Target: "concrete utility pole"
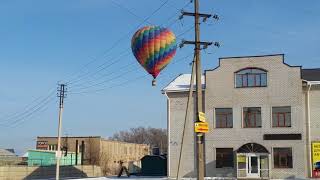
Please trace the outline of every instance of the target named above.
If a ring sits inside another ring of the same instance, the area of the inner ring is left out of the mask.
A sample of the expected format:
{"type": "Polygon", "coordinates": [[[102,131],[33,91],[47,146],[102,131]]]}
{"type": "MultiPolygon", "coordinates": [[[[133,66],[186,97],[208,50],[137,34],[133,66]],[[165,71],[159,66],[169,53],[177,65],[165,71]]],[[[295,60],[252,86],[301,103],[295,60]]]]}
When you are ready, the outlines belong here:
{"type": "MultiPolygon", "coordinates": [[[[205,49],[209,46],[213,44],[212,42],[201,42],[200,39],[200,26],[199,19],[202,18],[204,23],[208,18],[212,17],[215,19],[219,19],[217,15],[205,14],[199,13],[199,2],[198,0],[194,0],[194,13],[186,12],[182,11],[182,16],[181,14],[180,18],[183,18],[183,16],[194,16],[195,25],[195,41],[185,41],[184,39],[180,45],[180,49],[185,44],[191,44],[195,45],[195,55],[196,77],[196,105],[197,117],[196,122],[201,122],[199,118],[199,112],[203,112],[202,91],[202,85],[201,78],[202,74],[201,65],[201,61],[200,50],[205,49]]],[[[205,148],[204,141],[204,133],[196,133],[196,153],[197,177],[198,180],[204,180],[205,173],[204,146],[205,148]]],[[[219,43],[215,42],[214,45],[219,47],[219,43]]]]}
{"type": "Polygon", "coordinates": [[[66,85],[64,84],[59,84],[60,87],[59,87],[57,95],[58,96],[60,101],[59,102],[59,113],[58,130],[58,145],[56,155],[56,161],[57,159],[56,166],[56,180],[59,180],[60,171],[60,167],[61,149],[61,138],[62,120],[62,116],[64,101],[66,90],[66,85]]]}

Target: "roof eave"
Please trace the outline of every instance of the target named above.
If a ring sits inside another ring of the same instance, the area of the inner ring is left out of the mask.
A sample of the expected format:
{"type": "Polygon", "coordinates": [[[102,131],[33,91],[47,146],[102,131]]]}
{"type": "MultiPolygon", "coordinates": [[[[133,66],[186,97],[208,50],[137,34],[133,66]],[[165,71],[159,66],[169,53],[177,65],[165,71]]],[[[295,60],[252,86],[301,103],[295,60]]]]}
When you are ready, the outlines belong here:
{"type": "Polygon", "coordinates": [[[320,81],[312,81],[304,80],[303,78],[303,81],[309,85],[320,85],[320,81]]]}

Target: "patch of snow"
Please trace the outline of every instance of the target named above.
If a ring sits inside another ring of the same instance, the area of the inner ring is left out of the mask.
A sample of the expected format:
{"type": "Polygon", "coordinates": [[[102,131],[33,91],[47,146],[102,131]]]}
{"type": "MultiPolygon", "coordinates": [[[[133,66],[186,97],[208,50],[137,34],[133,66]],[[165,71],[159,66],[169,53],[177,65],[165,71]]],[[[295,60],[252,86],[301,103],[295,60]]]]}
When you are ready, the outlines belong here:
{"type": "MultiPolygon", "coordinates": [[[[162,91],[165,92],[175,92],[184,91],[188,91],[190,86],[191,74],[182,74],[177,77],[164,88],[163,89],[162,91]]],[[[202,85],[203,90],[205,87],[205,79],[204,75],[202,75],[201,79],[202,85]]],[[[196,80],[194,77],[194,89],[195,88],[196,80]]]]}

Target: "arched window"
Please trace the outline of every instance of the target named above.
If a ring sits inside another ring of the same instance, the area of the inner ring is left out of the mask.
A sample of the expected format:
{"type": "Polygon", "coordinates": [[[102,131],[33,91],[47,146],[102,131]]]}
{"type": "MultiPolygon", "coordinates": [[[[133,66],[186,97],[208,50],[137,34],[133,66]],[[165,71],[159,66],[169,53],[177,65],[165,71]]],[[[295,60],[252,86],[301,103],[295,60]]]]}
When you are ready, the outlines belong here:
{"type": "Polygon", "coordinates": [[[266,87],[267,85],[267,71],[264,70],[259,68],[248,68],[240,70],[236,72],[235,73],[235,85],[237,88],[250,87],[266,87]]]}

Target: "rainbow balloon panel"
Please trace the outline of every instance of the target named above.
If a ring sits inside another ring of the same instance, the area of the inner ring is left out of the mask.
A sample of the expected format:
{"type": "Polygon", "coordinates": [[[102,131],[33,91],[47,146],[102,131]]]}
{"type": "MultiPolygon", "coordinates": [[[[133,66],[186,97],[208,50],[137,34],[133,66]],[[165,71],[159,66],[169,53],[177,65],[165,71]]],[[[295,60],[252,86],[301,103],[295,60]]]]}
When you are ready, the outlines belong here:
{"type": "Polygon", "coordinates": [[[133,36],[131,41],[131,45],[132,51],[134,55],[140,64],[145,70],[155,78],[157,77],[161,70],[165,68],[172,59],[176,52],[176,48],[177,48],[175,35],[169,29],[157,26],[145,26],[137,31],[133,36]]]}

